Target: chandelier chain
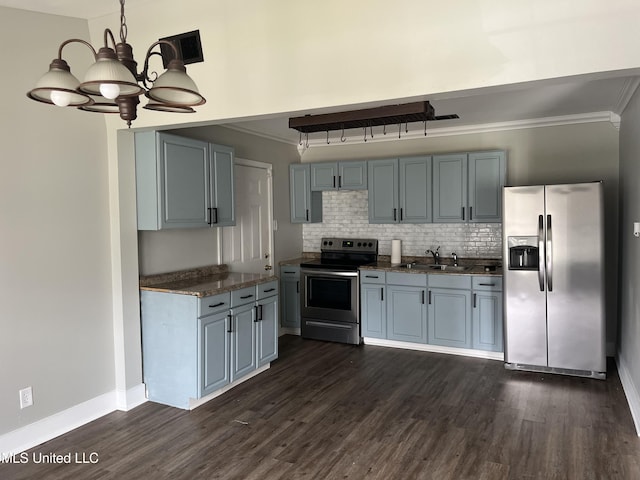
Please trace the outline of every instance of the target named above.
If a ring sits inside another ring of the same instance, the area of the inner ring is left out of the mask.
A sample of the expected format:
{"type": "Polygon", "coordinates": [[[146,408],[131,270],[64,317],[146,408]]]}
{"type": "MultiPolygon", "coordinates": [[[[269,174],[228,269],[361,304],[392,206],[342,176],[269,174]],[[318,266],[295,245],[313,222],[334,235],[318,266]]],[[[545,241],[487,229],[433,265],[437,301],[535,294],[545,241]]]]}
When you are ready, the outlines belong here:
{"type": "Polygon", "coordinates": [[[125,0],[120,0],[121,9],[120,22],[121,20],[120,33],[120,38],[122,43],[126,43],[127,33],[127,29],[125,13],[124,12],[125,0]]]}

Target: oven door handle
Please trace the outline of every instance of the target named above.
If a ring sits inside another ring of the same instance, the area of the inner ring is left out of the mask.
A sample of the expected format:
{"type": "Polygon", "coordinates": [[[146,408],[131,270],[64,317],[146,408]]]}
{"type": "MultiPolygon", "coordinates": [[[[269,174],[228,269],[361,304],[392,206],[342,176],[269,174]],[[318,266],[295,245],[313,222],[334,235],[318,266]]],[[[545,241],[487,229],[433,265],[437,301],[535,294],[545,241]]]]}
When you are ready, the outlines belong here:
{"type": "Polygon", "coordinates": [[[345,271],[323,270],[315,269],[313,270],[303,270],[302,273],[307,276],[314,276],[331,277],[335,276],[352,277],[356,277],[360,274],[356,271],[345,271]]]}
{"type": "Polygon", "coordinates": [[[352,326],[326,322],[311,320],[307,320],[305,323],[310,326],[327,327],[339,329],[343,329],[350,330],[352,329],[352,326]]]}

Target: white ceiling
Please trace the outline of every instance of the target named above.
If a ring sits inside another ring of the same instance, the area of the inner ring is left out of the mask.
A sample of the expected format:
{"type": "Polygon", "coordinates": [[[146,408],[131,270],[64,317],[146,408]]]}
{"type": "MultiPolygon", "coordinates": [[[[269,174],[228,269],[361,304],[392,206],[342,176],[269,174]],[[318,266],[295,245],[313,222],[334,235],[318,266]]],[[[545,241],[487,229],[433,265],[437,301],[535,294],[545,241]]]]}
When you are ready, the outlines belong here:
{"type": "MultiPolygon", "coordinates": [[[[299,141],[299,133],[288,128],[288,116],[324,113],[423,100],[429,100],[434,107],[436,115],[458,114],[460,119],[431,122],[427,124],[428,131],[434,133],[438,131],[455,130],[465,127],[510,122],[534,123],[538,120],[597,112],[612,112],[620,116],[630,96],[640,83],[639,71],[604,73],[483,89],[426,96],[422,98],[398,99],[358,106],[344,106],[313,111],[293,112],[270,118],[240,122],[229,124],[242,130],[294,143],[299,141]]],[[[118,0],[0,0],[0,5],[60,15],[89,19],[120,11],[120,5],[118,0]]],[[[416,135],[424,130],[422,122],[408,125],[410,131],[416,135]]],[[[310,141],[326,141],[326,133],[310,135],[310,141]]],[[[126,0],[126,6],[148,3],[154,0],[126,0]]],[[[344,135],[355,138],[363,136],[363,131],[349,130],[344,135]]],[[[331,139],[339,138],[341,132],[332,132],[331,139]]],[[[374,129],[374,135],[383,133],[379,127],[374,129]]],[[[402,135],[406,136],[403,126],[402,135]]]]}

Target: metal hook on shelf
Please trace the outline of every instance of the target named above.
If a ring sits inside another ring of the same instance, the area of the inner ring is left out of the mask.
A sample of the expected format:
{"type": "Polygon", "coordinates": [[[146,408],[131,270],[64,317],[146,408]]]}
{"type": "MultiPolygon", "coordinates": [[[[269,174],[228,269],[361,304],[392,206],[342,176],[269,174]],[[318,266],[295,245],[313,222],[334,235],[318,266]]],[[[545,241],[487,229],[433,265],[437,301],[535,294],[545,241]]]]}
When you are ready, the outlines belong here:
{"type": "Polygon", "coordinates": [[[374,137],[373,132],[373,128],[371,124],[370,127],[370,133],[372,140],[374,137]]]}
{"type": "Polygon", "coordinates": [[[399,140],[401,137],[401,123],[399,123],[398,126],[399,130],[397,131],[399,132],[398,135],[399,140]]]}
{"type": "Polygon", "coordinates": [[[425,119],[424,124],[424,136],[427,136],[427,123],[425,119]]]}
{"type": "Polygon", "coordinates": [[[364,129],[364,142],[367,142],[367,130],[365,126],[364,129]]]}
{"type": "Polygon", "coordinates": [[[329,130],[328,129],[326,133],[327,135],[326,143],[329,145],[330,144],[329,135],[329,130]]]}
{"type": "Polygon", "coordinates": [[[343,144],[346,140],[346,137],[344,135],[344,125],[342,125],[342,132],[340,140],[343,144]]]}
{"type": "Polygon", "coordinates": [[[409,134],[408,133],[408,122],[409,121],[405,122],[405,133],[409,134]]]}
{"type": "Polygon", "coordinates": [[[309,148],[309,136],[308,132],[306,133],[305,148],[309,148]]]}
{"type": "Polygon", "coordinates": [[[384,124],[383,127],[383,135],[386,135],[386,124],[384,124]]]}
{"type": "Polygon", "coordinates": [[[302,131],[300,131],[299,134],[299,144],[301,147],[303,143],[302,140],[302,131]]]}

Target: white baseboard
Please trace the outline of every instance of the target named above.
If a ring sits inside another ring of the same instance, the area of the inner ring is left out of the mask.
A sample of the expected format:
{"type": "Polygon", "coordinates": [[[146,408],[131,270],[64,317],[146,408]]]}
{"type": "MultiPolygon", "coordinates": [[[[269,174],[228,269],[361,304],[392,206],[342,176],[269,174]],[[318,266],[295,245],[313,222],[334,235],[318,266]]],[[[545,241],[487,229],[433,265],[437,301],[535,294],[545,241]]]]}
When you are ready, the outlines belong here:
{"type": "Polygon", "coordinates": [[[125,391],[121,390],[116,390],[116,409],[123,411],[128,411],[148,401],[146,394],[146,389],[144,383],[142,383],[125,391]]]}
{"type": "Polygon", "coordinates": [[[147,401],[145,394],[145,387],[143,383],[123,392],[115,391],[109,392],[74,406],[50,416],[0,436],[0,458],[5,458],[11,454],[17,454],[41,444],[110,413],[116,410],[122,410],[127,411],[147,401]]]}
{"type": "Polygon", "coordinates": [[[640,436],[640,396],[627,367],[618,353],[616,357],[616,362],[621,383],[627,399],[638,436],[640,436]]]}
{"type": "Polygon", "coordinates": [[[504,361],[504,356],[503,352],[495,352],[479,350],[450,347],[446,347],[408,342],[364,337],[363,342],[368,345],[408,349],[436,353],[441,353],[450,354],[495,360],[504,361]]]}

